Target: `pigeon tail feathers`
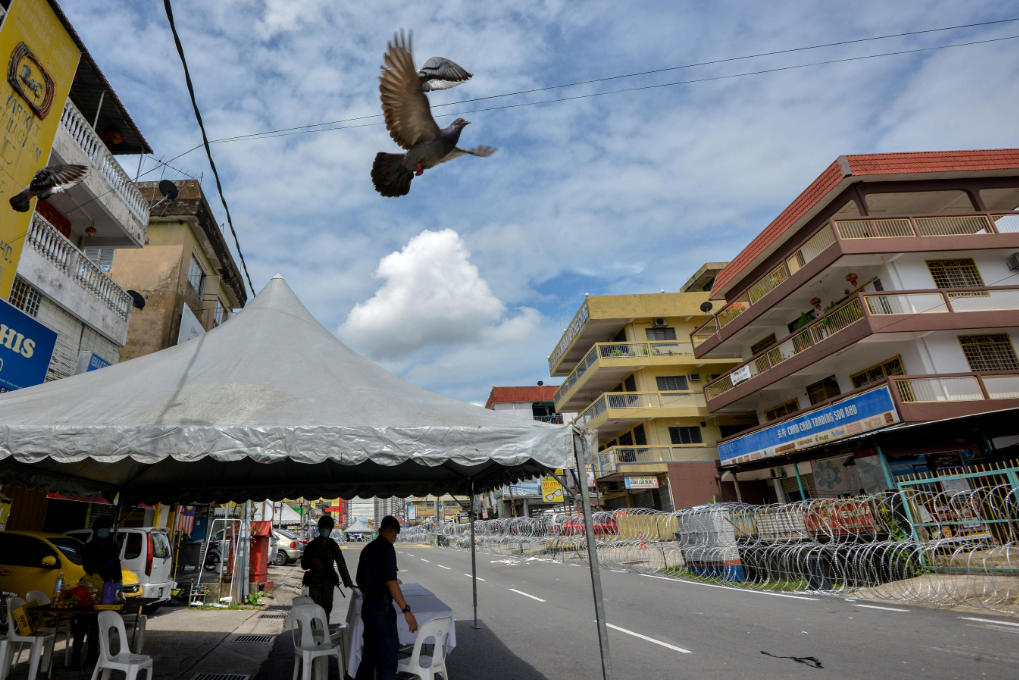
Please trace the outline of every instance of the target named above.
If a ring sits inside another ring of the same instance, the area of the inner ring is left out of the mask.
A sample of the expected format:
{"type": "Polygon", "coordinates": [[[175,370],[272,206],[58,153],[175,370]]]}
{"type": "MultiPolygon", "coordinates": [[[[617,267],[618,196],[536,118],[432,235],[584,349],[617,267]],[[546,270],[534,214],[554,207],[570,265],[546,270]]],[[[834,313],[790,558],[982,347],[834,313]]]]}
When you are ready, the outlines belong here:
{"type": "Polygon", "coordinates": [[[10,204],[15,211],[20,212],[28,212],[31,205],[31,195],[27,189],[10,198],[10,204]]]}
{"type": "Polygon", "coordinates": [[[371,174],[374,187],[383,197],[396,197],[408,195],[414,174],[403,166],[404,154],[395,154],[380,152],[376,155],[371,174]]]}

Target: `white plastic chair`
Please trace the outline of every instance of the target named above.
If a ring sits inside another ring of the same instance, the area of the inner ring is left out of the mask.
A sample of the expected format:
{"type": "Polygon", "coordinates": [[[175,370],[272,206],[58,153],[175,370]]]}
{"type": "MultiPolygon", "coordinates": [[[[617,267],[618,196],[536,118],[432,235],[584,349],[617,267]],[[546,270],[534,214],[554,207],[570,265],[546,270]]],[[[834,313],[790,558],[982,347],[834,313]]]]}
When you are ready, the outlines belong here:
{"type": "Polygon", "coordinates": [[[147,680],[152,680],[153,672],[153,660],[148,656],[128,653],[129,645],[123,618],[115,611],[103,611],[98,614],[98,624],[100,635],[100,652],[99,659],[92,676],[92,680],[96,680],[102,670],[102,680],[110,680],[113,670],[118,670],[126,673],[126,680],[136,680],[140,670],[147,669],[147,680]],[[116,655],[111,654],[110,632],[115,629],[119,637],[119,646],[120,652],[116,655]]]}
{"type": "Polygon", "coordinates": [[[300,644],[295,644],[295,660],[293,680],[297,680],[303,664],[303,680],[311,680],[315,659],[332,656],[337,657],[341,677],[345,672],[345,662],[342,647],[326,637],[329,628],[325,611],[321,606],[313,604],[302,604],[291,609],[292,635],[296,629],[300,644]]]}
{"type": "Polygon", "coordinates": [[[419,627],[411,656],[398,662],[398,672],[412,674],[423,680],[434,680],[437,675],[441,675],[444,680],[450,680],[445,666],[446,650],[446,643],[453,620],[449,616],[430,620],[419,627]],[[422,647],[429,639],[433,640],[434,650],[432,656],[426,656],[421,654],[422,647]]]}
{"type": "Polygon", "coordinates": [[[22,636],[17,633],[17,626],[14,621],[13,612],[24,605],[25,601],[15,596],[7,598],[7,610],[8,628],[6,638],[0,640],[0,680],[4,680],[8,675],[14,662],[14,646],[18,644],[18,656],[20,657],[21,645],[31,645],[28,680],[35,680],[41,663],[46,664],[50,663],[51,659],[50,655],[54,638],[54,633],[43,634],[38,632],[34,635],[22,636]]]}
{"type": "MultiPolygon", "coordinates": [[[[48,678],[52,675],[53,658],[55,649],[55,644],[62,635],[65,641],[64,660],[65,667],[70,665],[71,654],[72,650],[72,635],[70,625],[67,624],[56,627],[48,627],[41,629],[37,632],[44,635],[53,634],[54,638],[49,650],[50,660],[48,671],[48,678]]],[[[51,601],[50,597],[42,591],[30,591],[26,593],[26,603],[37,603],[41,605],[49,605],[51,601]]]]}

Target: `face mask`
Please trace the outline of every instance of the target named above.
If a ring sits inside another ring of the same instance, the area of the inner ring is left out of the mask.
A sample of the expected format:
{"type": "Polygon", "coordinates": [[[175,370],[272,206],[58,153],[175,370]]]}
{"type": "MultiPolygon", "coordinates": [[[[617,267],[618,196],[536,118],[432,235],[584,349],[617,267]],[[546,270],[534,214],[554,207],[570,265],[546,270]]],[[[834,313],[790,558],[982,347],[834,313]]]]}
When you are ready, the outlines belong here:
{"type": "Polygon", "coordinates": [[[318,533],[319,537],[326,538],[328,538],[331,530],[327,529],[319,529],[318,533]]]}
{"type": "Polygon", "coordinates": [[[110,530],[105,528],[102,528],[97,530],[97,536],[104,539],[108,537],[110,532],[110,530]]]}

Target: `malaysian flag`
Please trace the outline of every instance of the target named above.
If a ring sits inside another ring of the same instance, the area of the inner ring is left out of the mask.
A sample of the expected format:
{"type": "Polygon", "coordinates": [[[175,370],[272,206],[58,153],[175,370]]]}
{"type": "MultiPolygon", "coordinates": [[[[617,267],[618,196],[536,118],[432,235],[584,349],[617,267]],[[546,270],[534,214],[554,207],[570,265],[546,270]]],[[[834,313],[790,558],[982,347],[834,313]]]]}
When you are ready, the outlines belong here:
{"type": "Polygon", "coordinates": [[[193,530],[196,512],[195,506],[179,506],[175,523],[175,531],[179,531],[186,535],[190,536],[193,530]]]}

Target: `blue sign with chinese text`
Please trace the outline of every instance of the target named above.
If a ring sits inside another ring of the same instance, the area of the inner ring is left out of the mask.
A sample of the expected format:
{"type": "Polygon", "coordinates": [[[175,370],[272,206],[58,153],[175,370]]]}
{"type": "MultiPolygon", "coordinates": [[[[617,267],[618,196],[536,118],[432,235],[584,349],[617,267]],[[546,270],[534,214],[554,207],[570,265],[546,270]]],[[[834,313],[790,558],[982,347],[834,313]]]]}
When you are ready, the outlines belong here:
{"type": "Polygon", "coordinates": [[[763,458],[777,456],[884,427],[900,421],[887,385],[848,398],[831,405],[733,440],[719,444],[719,457],[722,464],[746,463],[763,458]]]}
{"type": "Polygon", "coordinates": [[[0,299],[0,393],[44,383],[58,334],[7,302],[0,299]]]}

